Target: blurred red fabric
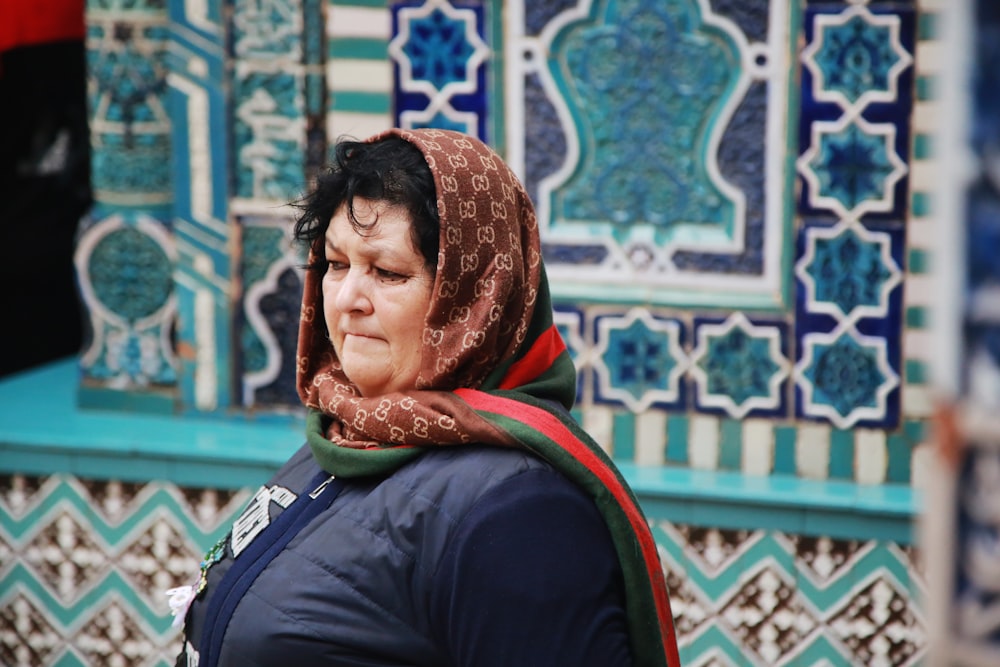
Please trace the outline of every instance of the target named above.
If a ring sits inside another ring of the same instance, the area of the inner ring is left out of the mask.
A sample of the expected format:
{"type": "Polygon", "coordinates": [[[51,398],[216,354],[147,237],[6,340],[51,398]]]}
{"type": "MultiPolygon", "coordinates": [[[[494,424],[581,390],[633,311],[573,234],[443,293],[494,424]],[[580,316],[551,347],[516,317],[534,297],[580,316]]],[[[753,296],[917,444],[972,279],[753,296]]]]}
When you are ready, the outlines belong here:
{"type": "Polygon", "coordinates": [[[85,37],[84,0],[0,0],[0,52],[21,46],[68,40],[81,40],[85,37]]]}

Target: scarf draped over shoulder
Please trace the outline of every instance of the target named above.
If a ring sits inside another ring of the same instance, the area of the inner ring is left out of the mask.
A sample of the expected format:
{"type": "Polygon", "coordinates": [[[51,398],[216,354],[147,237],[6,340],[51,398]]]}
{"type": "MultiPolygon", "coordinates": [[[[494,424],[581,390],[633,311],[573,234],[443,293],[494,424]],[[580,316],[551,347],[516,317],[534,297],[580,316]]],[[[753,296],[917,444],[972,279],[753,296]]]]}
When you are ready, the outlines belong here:
{"type": "Polygon", "coordinates": [[[543,267],[537,219],[526,191],[504,161],[480,140],[449,130],[391,130],[371,138],[371,142],[394,133],[419,148],[434,177],[440,226],[437,268],[429,309],[422,326],[413,330],[422,340],[421,365],[415,389],[373,397],[362,397],[345,375],[330,342],[323,314],[321,276],[313,270],[306,273],[297,354],[297,389],[308,411],[307,438],[314,455],[324,469],[343,478],[388,473],[431,447],[481,444],[528,449],[546,460],[592,495],[612,534],[625,578],[630,635],[636,666],[679,666],[669,601],[655,542],[635,497],[607,455],[568,415],[575,399],[576,373],[570,356],[553,322],[551,302],[543,267]]]}

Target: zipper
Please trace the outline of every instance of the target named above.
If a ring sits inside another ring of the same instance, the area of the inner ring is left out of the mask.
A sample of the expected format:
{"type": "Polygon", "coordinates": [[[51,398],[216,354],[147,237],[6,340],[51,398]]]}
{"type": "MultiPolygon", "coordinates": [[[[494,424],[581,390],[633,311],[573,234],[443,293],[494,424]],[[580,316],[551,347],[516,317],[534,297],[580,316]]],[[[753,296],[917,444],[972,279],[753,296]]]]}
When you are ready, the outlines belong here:
{"type": "Polygon", "coordinates": [[[317,486],[313,491],[308,494],[311,499],[316,499],[320,495],[321,495],[328,485],[335,479],[335,475],[332,474],[317,486]]]}

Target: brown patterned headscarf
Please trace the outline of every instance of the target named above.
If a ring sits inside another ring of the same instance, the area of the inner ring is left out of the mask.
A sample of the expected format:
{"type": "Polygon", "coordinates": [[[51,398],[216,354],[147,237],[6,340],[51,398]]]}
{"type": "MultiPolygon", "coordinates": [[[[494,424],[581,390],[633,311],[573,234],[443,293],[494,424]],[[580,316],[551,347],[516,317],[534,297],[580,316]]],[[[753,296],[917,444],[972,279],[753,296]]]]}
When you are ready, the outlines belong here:
{"type": "Polygon", "coordinates": [[[480,140],[450,130],[393,130],[371,137],[370,143],[395,134],[419,148],[432,172],[436,189],[440,230],[437,269],[429,310],[422,328],[422,360],[416,387],[411,391],[376,397],[361,397],[343,371],[330,342],[323,315],[321,276],[311,271],[306,275],[297,354],[297,387],[304,404],[334,419],[329,435],[336,444],[358,447],[380,444],[446,444],[469,441],[475,434],[456,428],[454,409],[440,405],[444,397],[435,397],[428,392],[480,387],[489,374],[505,361],[509,361],[525,341],[537,299],[541,273],[540,245],[536,216],[525,189],[503,160],[480,140]]]}

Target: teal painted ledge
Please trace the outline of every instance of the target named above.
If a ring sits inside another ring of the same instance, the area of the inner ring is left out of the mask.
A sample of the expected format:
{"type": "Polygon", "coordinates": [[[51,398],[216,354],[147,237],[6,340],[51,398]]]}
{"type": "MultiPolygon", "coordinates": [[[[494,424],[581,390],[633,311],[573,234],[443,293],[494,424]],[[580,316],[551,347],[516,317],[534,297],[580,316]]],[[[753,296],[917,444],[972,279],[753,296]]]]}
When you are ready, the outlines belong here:
{"type": "Polygon", "coordinates": [[[629,463],[619,463],[619,468],[640,500],[644,510],[651,519],[666,519],[672,522],[729,529],[778,530],[789,534],[823,536],[842,539],[874,539],[906,544],[914,544],[914,522],[920,506],[920,497],[911,487],[902,485],[863,485],[844,481],[803,479],[787,475],[751,476],[729,471],[712,471],[673,467],[644,467],[629,463]]]}
{"type": "MultiPolygon", "coordinates": [[[[76,359],[68,359],[0,380],[0,472],[34,474],[68,473],[87,478],[113,478],[128,481],[167,480],[180,485],[231,488],[257,486],[303,443],[302,428],[297,420],[233,419],[162,416],[82,409],[76,403],[78,376],[76,359]]],[[[646,467],[620,462],[619,466],[650,518],[709,527],[778,530],[787,533],[853,539],[882,539],[904,544],[913,544],[912,526],[919,500],[910,487],[899,485],[862,485],[841,481],[815,481],[786,476],[755,477],[729,471],[706,471],[675,467],[646,467]]]]}
{"type": "Polygon", "coordinates": [[[77,406],[76,394],[79,378],[77,359],[70,358],[0,380],[0,470],[30,474],[68,473],[91,478],[112,478],[128,481],[168,480],[180,485],[231,488],[259,485],[304,442],[304,429],[297,421],[184,417],[83,409],[77,406]]]}

